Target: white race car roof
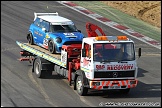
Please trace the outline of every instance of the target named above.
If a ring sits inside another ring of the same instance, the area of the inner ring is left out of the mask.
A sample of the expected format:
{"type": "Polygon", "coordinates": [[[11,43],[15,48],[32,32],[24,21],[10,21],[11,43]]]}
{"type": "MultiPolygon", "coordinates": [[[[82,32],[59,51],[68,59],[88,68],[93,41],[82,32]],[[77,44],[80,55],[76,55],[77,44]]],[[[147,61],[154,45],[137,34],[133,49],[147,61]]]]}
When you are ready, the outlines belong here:
{"type": "Polygon", "coordinates": [[[72,24],[74,23],[70,20],[64,17],[58,15],[58,13],[35,13],[35,20],[37,16],[39,18],[40,18],[44,20],[52,23],[53,24],[63,24],[61,23],[68,24],[72,24]]]}
{"type": "Polygon", "coordinates": [[[65,22],[72,21],[68,19],[60,16],[56,16],[50,15],[49,16],[45,15],[46,16],[37,16],[40,18],[47,21],[52,23],[59,22],[65,22]]]}

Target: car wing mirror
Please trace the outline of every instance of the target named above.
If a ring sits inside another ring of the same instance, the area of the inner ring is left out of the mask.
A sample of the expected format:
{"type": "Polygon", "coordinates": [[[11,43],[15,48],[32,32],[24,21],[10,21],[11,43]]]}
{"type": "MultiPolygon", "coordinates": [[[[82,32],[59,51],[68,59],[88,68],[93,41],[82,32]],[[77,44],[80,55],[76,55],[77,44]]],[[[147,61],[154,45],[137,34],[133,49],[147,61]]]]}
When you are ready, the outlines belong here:
{"type": "Polygon", "coordinates": [[[42,31],[46,31],[46,29],[44,28],[42,28],[42,31]]]}

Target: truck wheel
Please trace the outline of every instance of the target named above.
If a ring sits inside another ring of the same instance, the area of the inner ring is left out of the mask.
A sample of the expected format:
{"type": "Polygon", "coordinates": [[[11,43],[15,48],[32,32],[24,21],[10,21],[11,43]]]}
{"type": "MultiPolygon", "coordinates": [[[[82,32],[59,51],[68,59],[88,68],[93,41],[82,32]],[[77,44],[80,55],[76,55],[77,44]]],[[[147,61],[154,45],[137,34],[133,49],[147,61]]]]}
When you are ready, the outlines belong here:
{"type": "Polygon", "coordinates": [[[63,69],[63,75],[65,78],[69,78],[66,76],[67,70],[66,69],[63,69]]]}
{"type": "Polygon", "coordinates": [[[60,71],[60,75],[63,76],[63,68],[61,68],[60,71]]]}
{"type": "Polygon", "coordinates": [[[41,63],[40,59],[37,58],[34,62],[34,72],[37,77],[40,78],[44,77],[45,73],[45,72],[41,70],[41,63]]]}
{"type": "Polygon", "coordinates": [[[48,44],[48,49],[51,54],[56,53],[55,48],[55,47],[54,43],[51,39],[48,44]]]}
{"type": "Polygon", "coordinates": [[[130,88],[126,88],[128,89],[120,89],[120,93],[123,94],[128,94],[130,90],[130,88]]]}
{"type": "Polygon", "coordinates": [[[33,37],[31,33],[29,33],[27,37],[28,43],[32,45],[34,44],[34,42],[33,37]]]}
{"type": "Polygon", "coordinates": [[[85,88],[83,85],[83,78],[80,76],[78,76],[76,81],[76,85],[77,93],[82,96],[86,95],[88,91],[88,88],[85,88]]]}

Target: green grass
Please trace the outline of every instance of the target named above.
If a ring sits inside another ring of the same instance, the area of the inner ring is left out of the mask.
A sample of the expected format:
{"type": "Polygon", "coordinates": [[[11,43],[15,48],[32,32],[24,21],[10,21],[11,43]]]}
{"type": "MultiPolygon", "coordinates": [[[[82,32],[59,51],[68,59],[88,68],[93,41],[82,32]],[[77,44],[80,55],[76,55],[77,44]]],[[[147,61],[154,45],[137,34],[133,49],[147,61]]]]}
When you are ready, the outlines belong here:
{"type": "Polygon", "coordinates": [[[72,2],[89,10],[98,14],[111,20],[127,27],[133,29],[133,30],[142,34],[146,36],[156,40],[160,42],[161,42],[161,28],[156,27],[141,20],[129,15],[122,12],[118,10],[108,6],[105,4],[99,1],[72,1],[72,2]]]}

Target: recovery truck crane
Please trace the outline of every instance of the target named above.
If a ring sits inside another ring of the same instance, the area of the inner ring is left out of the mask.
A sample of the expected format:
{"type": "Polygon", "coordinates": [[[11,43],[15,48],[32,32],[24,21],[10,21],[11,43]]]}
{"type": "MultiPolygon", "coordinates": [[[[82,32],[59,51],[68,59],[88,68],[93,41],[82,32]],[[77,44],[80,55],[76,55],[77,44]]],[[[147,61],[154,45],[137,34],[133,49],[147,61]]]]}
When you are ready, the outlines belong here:
{"type": "MultiPolygon", "coordinates": [[[[38,46],[20,42],[16,41],[16,42],[23,50],[19,53],[24,57],[19,60],[22,61],[28,61],[26,60],[32,61],[33,65],[32,66],[32,70],[38,78],[41,78],[48,73],[52,74],[53,71],[63,76],[68,79],[70,87],[72,84],[75,90],[77,90],[77,93],[82,96],[87,94],[89,89],[103,90],[118,89],[122,93],[128,93],[130,89],[136,87],[138,82],[137,78],[138,68],[136,61],[137,60],[135,52],[135,46],[133,41],[126,36],[106,36],[102,29],[95,25],[91,23],[86,23],[86,29],[89,36],[82,39],[82,44],[63,45],[61,50],[61,54],[52,54],[48,52],[49,51],[38,46]],[[101,36],[97,35],[100,34],[101,36]]],[[[141,55],[141,47],[138,50],[138,59],[141,55]]]]}

